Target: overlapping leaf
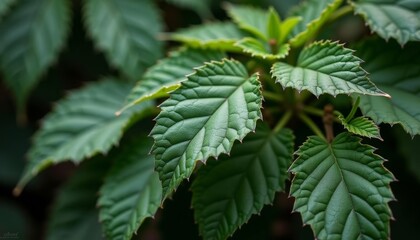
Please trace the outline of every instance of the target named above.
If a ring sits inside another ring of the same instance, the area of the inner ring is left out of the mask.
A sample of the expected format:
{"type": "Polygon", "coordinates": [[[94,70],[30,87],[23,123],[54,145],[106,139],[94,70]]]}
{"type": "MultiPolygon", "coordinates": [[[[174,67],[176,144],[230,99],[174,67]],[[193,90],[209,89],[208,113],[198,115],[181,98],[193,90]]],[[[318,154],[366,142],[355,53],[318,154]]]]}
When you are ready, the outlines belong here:
{"type": "Polygon", "coordinates": [[[291,188],[291,194],[296,198],[294,208],[302,214],[303,222],[311,225],[317,239],[389,239],[389,222],[392,215],[387,203],[394,198],[388,184],[394,179],[391,173],[383,167],[383,158],[373,153],[374,148],[368,145],[361,144],[359,138],[352,136],[348,133],[342,133],[335,138],[331,144],[318,137],[310,137],[308,141],[303,144],[298,151],[299,158],[291,165],[291,171],[295,174],[291,188]]]}
{"type": "Polygon", "coordinates": [[[120,151],[113,156],[115,163],[111,170],[108,174],[100,191],[100,197],[98,203],[100,210],[99,218],[102,223],[107,239],[111,239],[115,240],[122,239],[129,240],[137,230],[145,218],[149,217],[153,217],[159,206],[160,206],[162,190],[158,175],[154,170],[154,162],[153,156],[149,155],[148,152],[152,144],[148,140],[146,136],[139,136],[138,138],[125,144],[120,151]]]}
{"type": "Polygon", "coordinates": [[[166,197],[174,191],[184,178],[188,178],[192,172],[197,160],[205,161],[210,157],[216,157],[223,153],[229,152],[235,140],[242,139],[255,128],[256,122],[261,116],[261,100],[260,85],[257,74],[249,77],[245,68],[240,62],[233,60],[225,60],[221,62],[211,62],[200,68],[192,75],[188,76],[188,80],[183,82],[180,88],[171,93],[170,98],[161,105],[163,111],[157,116],[156,124],[151,133],[155,140],[152,150],[156,159],[156,168],[162,181],[164,196],[166,197]]]}
{"type": "Polygon", "coordinates": [[[214,22],[198,26],[194,26],[186,29],[183,29],[177,32],[170,35],[169,38],[173,40],[182,42],[193,47],[200,48],[236,51],[239,49],[233,44],[244,37],[244,34],[232,22],[214,22]]]}
{"type": "Polygon", "coordinates": [[[335,42],[325,41],[327,42],[316,42],[308,46],[301,52],[298,59],[297,66],[292,66],[286,63],[279,62],[274,64],[271,71],[274,79],[284,87],[291,87],[297,89],[298,91],[307,90],[317,96],[326,93],[335,96],[338,94],[346,94],[357,93],[380,96],[389,96],[380,90],[368,79],[367,74],[360,66],[361,60],[354,55],[352,50],[345,48],[341,45],[335,42]]]}
{"type": "Polygon", "coordinates": [[[195,218],[199,225],[200,233],[204,239],[225,239],[232,235],[236,229],[249,220],[253,214],[259,213],[265,204],[270,204],[274,199],[275,192],[285,190],[285,182],[288,177],[287,169],[291,162],[293,151],[293,134],[289,129],[285,129],[279,133],[274,133],[265,125],[261,124],[257,127],[256,134],[250,134],[245,138],[243,143],[234,146],[229,157],[225,156],[216,161],[209,161],[207,165],[201,168],[192,186],[193,195],[192,204],[195,211],[195,218]]]}
{"type": "Polygon", "coordinates": [[[350,1],[354,8],[356,13],[362,15],[366,22],[368,24],[372,31],[378,33],[378,35],[387,40],[390,38],[394,38],[402,45],[406,44],[409,41],[420,41],[420,3],[417,1],[395,0],[357,0],[353,1],[350,1]]]}
{"type": "Polygon", "coordinates": [[[186,79],[186,75],[191,74],[194,70],[194,68],[202,65],[206,62],[210,62],[212,60],[220,60],[226,56],[225,54],[219,51],[209,50],[203,50],[187,48],[182,49],[171,53],[169,57],[159,62],[145,73],[143,77],[132,90],[127,100],[130,103],[124,107],[127,108],[149,99],[152,99],[168,95],[169,92],[175,90],[180,86],[180,82],[186,79]]]}
{"type": "Polygon", "coordinates": [[[350,132],[361,136],[365,136],[365,137],[382,139],[380,135],[379,129],[377,125],[372,121],[367,118],[363,117],[357,117],[348,121],[344,117],[341,113],[340,115],[339,113],[338,118],[346,129],[350,132]]]}
{"type": "Polygon", "coordinates": [[[10,6],[16,2],[16,0],[3,0],[1,1],[0,2],[0,20],[1,22],[1,17],[9,10],[10,6]]]}
{"type": "Polygon", "coordinates": [[[159,13],[154,5],[150,0],[144,0],[140,1],[136,0],[87,0],[84,9],[84,14],[86,26],[89,33],[98,47],[105,52],[108,60],[111,64],[115,66],[127,77],[134,80],[138,79],[147,67],[155,63],[157,59],[161,57],[162,45],[157,39],[157,35],[162,31],[162,25],[159,13]]]}
{"type": "Polygon", "coordinates": [[[47,240],[60,240],[64,239],[73,240],[88,239],[97,240],[102,239],[101,227],[98,220],[98,212],[96,206],[97,194],[102,182],[104,176],[109,168],[109,162],[104,159],[93,159],[83,163],[70,180],[61,190],[54,206],[49,220],[46,237],[47,240]]]}
{"type": "Polygon", "coordinates": [[[53,63],[64,44],[70,29],[69,24],[71,18],[70,1],[62,0],[22,0],[17,3],[12,12],[2,19],[0,26],[0,68],[6,83],[15,96],[18,108],[23,108],[25,102],[31,90],[49,66],[53,63]]]}
{"type": "Polygon", "coordinates": [[[322,26],[326,22],[330,16],[341,4],[343,0],[309,0],[304,2],[299,6],[293,9],[290,14],[292,16],[300,16],[303,18],[292,31],[292,37],[289,42],[294,46],[300,46],[313,37],[322,26]]]}
{"type": "Polygon", "coordinates": [[[360,96],[361,101],[360,107],[364,115],[368,116],[377,123],[401,124],[408,133],[413,136],[420,133],[420,60],[418,57],[420,53],[420,48],[417,43],[409,44],[402,49],[395,43],[388,43],[378,40],[368,40],[356,46],[358,55],[366,61],[365,68],[370,74],[370,79],[379,87],[391,95],[391,99],[379,97],[364,96],[360,96]]]}
{"type": "Polygon", "coordinates": [[[86,87],[71,94],[65,99],[58,103],[56,107],[44,120],[41,129],[36,133],[33,145],[29,152],[29,161],[16,191],[22,187],[34,176],[40,171],[49,165],[58,163],[62,161],[71,160],[77,163],[85,158],[90,157],[98,153],[106,153],[112,146],[117,144],[122,135],[124,130],[131,122],[134,113],[143,113],[150,104],[145,103],[137,107],[125,112],[119,117],[115,117],[115,111],[121,108],[123,102],[130,89],[130,85],[114,80],[108,79],[101,82],[91,84],[86,87]]]}
{"type": "Polygon", "coordinates": [[[268,40],[267,35],[267,24],[269,13],[265,10],[258,8],[249,6],[239,5],[234,5],[228,4],[226,7],[229,15],[238,26],[243,29],[255,35],[264,40],[268,40]]]}

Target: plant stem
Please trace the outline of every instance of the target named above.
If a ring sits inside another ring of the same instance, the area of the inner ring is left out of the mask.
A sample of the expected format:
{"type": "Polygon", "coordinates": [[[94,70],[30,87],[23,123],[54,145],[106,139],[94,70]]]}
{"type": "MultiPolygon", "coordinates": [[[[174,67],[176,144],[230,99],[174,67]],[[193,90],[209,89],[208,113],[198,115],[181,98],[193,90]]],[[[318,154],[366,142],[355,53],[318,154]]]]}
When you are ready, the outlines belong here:
{"type": "Polygon", "coordinates": [[[325,140],[327,140],[326,139],[322,132],[318,127],[306,114],[302,113],[300,115],[299,113],[299,118],[314,132],[317,136],[325,140]]]}
{"type": "Polygon", "coordinates": [[[279,120],[274,129],[274,132],[278,132],[287,124],[290,119],[292,115],[292,110],[291,112],[290,110],[286,112],[280,120],[279,120]]]}
{"type": "Polygon", "coordinates": [[[341,8],[340,8],[332,14],[328,20],[328,23],[334,22],[346,15],[352,12],[353,11],[353,7],[351,5],[347,5],[341,8]]]}
{"type": "Polygon", "coordinates": [[[360,102],[360,98],[359,96],[353,105],[351,111],[347,117],[346,118],[346,122],[349,122],[354,116],[356,112],[360,102]]]}
{"type": "Polygon", "coordinates": [[[313,115],[322,117],[324,115],[324,111],[320,109],[310,106],[304,106],[303,109],[304,112],[308,113],[313,115]]]}
{"type": "Polygon", "coordinates": [[[278,93],[275,93],[267,91],[263,91],[263,93],[262,93],[264,98],[272,100],[278,102],[282,102],[284,100],[282,96],[278,93]]]}
{"type": "Polygon", "coordinates": [[[333,128],[334,114],[333,116],[334,109],[332,105],[329,104],[324,107],[324,112],[323,121],[326,134],[327,142],[330,143],[331,143],[334,138],[333,128]]]}

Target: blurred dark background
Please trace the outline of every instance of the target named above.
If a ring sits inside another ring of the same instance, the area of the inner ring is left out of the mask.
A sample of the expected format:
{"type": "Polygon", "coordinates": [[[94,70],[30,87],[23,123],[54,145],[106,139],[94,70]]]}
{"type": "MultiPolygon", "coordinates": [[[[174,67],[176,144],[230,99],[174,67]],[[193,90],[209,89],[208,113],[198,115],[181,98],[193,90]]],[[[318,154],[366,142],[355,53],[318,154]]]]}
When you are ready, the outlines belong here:
{"type": "MultiPolygon", "coordinates": [[[[0,233],[19,233],[19,239],[44,239],[47,222],[59,189],[69,178],[77,168],[72,164],[66,163],[51,167],[34,179],[19,197],[13,197],[12,190],[24,169],[25,155],[31,143],[31,137],[38,127],[40,121],[51,109],[54,103],[65,95],[68,91],[83,86],[86,82],[98,80],[101,76],[114,75],[118,71],[109,66],[102,53],[96,51],[91,40],[87,37],[81,18],[81,1],[75,0],[73,4],[73,12],[72,31],[65,48],[60,54],[59,59],[49,70],[31,95],[27,107],[27,123],[17,124],[13,99],[11,93],[0,80],[0,233]]],[[[416,137],[414,141],[397,126],[393,127],[384,124],[380,130],[385,141],[373,140],[364,141],[378,148],[377,153],[390,160],[385,164],[395,175],[399,181],[392,184],[392,188],[398,201],[390,204],[396,221],[391,222],[391,239],[416,239],[412,236],[420,236],[420,193],[420,161],[419,157],[420,138],[416,137]]],[[[292,212],[293,199],[283,193],[277,195],[273,206],[266,206],[260,216],[255,216],[234,235],[234,239],[313,239],[310,227],[303,227],[299,214],[292,212]]],[[[194,223],[189,187],[189,183],[185,182],[172,199],[165,202],[164,211],[160,210],[154,220],[148,220],[141,228],[141,234],[134,237],[142,239],[199,239],[197,227],[194,223]]],[[[352,42],[369,33],[359,18],[354,16],[348,16],[333,24],[329,24],[320,36],[336,39],[345,42],[352,42]]],[[[174,31],[179,28],[201,23],[202,19],[194,11],[177,7],[165,1],[157,1],[166,22],[166,31],[174,31]]],[[[262,1],[252,0],[235,1],[236,2],[266,6],[273,5],[284,18],[289,8],[300,1],[294,0],[281,1],[269,0],[262,1]]],[[[226,15],[220,7],[220,1],[212,1],[212,17],[225,20],[226,15]]],[[[338,108],[349,108],[349,100],[346,96],[334,100],[338,108]]],[[[296,145],[304,141],[308,131],[298,127],[296,145]]],[[[319,101],[320,105],[333,101],[326,96],[319,101]]],[[[172,43],[168,43],[168,49],[172,43]]]]}

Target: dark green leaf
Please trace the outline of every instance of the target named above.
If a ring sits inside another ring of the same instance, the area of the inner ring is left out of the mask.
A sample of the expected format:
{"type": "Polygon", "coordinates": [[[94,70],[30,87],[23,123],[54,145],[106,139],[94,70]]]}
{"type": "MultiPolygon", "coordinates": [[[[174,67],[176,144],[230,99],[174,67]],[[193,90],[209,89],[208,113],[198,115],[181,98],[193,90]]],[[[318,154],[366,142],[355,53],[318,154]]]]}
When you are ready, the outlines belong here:
{"type": "Polygon", "coordinates": [[[157,122],[151,133],[155,140],[152,151],[155,155],[156,161],[156,168],[162,181],[164,197],[166,197],[174,191],[184,178],[188,178],[191,174],[197,161],[200,160],[204,162],[210,157],[216,157],[223,153],[228,153],[232,147],[234,141],[243,139],[247,134],[255,129],[256,121],[261,118],[260,108],[262,99],[260,85],[257,74],[249,77],[245,68],[240,62],[233,60],[225,60],[221,62],[211,62],[197,69],[195,73],[189,76],[187,81],[182,82],[182,86],[170,94],[170,98],[161,105],[162,111],[157,118],[157,122]]]}
{"type": "Polygon", "coordinates": [[[158,175],[154,170],[154,161],[153,156],[147,154],[152,144],[145,136],[139,136],[138,138],[126,144],[113,156],[115,163],[111,170],[108,174],[100,191],[100,197],[98,203],[100,210],[99,218],[103,225],[107,238],[115,240],[121,239],[130,240],[145,218],[149,217],[153,217],[159,206],[161,201],[162,189],[158,175]]]}
{"type": "Polygon", "coordinates": [[[96,201],[99,188],[101,186],[103,177],[109,168],[109,162],[98,158],[83,163],[70,180],[61,190],[54,206],[49,220],[46,237],[47,240],[79,240],[83,239],[96,240],[102,239],[101,227],[98,218],[98,212],[96,206],[96,201]]]}
{"type": "Polygon", "coordinates": [[[13,9],[13,11],[2,20],[0,26],[0,68],[3,74],[5,82],[12,91],[15,96],[18,108],[22,109],[29,94],[48,67],[54,62],[57,57],[59,52],[64,45],[70,29],[71,12],[70,9],[70,1],[64,0],[21,0],[13,9]]]}
{"type": "Polygon", "coordinates": [[[420,48],[419,44],[409,44],[402,49],[395,43],[386,43],[382,41],[370,40],[362,43],[356,46],[358,55],[366,61],[364,68],[370,73],[370,79],[379,87],[391,95],[391,99],[379,97],[364,96],[360,96],[361,101],[360,106],[363,114],[371,118],[377,123],[401,124],[408,133],[413,136],[420,133],[420,57],[420,48]]]}
{"type": "Polygon", "coordinates": [[[275,192],[285,191],[285,182],[288,177],[287,169],[291,162],[293,153],[293,143],[294,137],[290,129],[285,129],[279,133],[273,133],[264,123],[257,126],[256,134],[250,134],[245,138],[243,143],[234,146],[229,157],[225,155],[216,161],[209,161],[207,165],[201,167],[192,187],[193,195],[192,204],[195,210],[195,218],[199,225],[200,233],[204,239],[225,239],[232,235],[236,229],[249,220],[253,214],[259,213],[265,204],[273,203],[275,192]]]}
{"type": "Polygon", "coordinates": [[[76,163],[99,153],[105,153],[113,146],[117,144],[122,136],[123,132],[132,122],[132,117],[138,117],[134,114],[140,114],[145,112],[151,104],[147,103],[142,104],[125,112],[116,118],[115,113],[121,107],[125,98],[130,90],[130,85],[110,79],[104,81],[91,84],[82,89],[75,91],[66,98],[60,101],[52,112],[46,116],[40,130],[35,134],[34,143],[29,153],[29,162],[16,190],[19,191],[29,180],[46,167],[52,164],[56,164],[67,160],[71,160],[76,163]]]}
{"type": "Polygon", "coordinates": [[[15,3],[17,1],[15,0],[4,0],[0,1],[0,22],[2,17],[2,15],[7,13],[11,5],[15,3]]]}
{"type": "Polygon", "coordinates": [[[341,133],[330,144],[318,137],[310,137],[300,148],[297,153],[299,157],[291,166],[291,171],[295,174],[290,191],[295,200],[294,209],[302,214],[303,222],[311,225],[317,239],[389,239],[389,225],[391,213],[387,203],[394,198],[389,186],[390,182],[394,179],[391,173],[384,168],[383,160],[380,156],[373,153],[374,148],[360,143],[360,139],[348,133],[341,133]]]}
{"type": "Polygon", "coordinates": [[[378,35],[387,40],[390,38],[394,38],[402,45],[406,44],[409,41],[420,41],[420,2],[416,0],[356,0],[354,1],[350,1],[354,8],[356,13],[362,16],[373,32],[379,33],[378,35]]]}
{"type": "Polygon", "coordinates": [[[161,57],[162,45],[157,39],[157,35],[162,31],[162,23],[157,9],[153,3],[149,0],[85,0],[84,12],[84,16],[87,29],[99,49],[104,51],[110,63],[120,69],[125,76],[133,80],[140,78],[146,68],[155,63],[157,59],[161,57]]]}

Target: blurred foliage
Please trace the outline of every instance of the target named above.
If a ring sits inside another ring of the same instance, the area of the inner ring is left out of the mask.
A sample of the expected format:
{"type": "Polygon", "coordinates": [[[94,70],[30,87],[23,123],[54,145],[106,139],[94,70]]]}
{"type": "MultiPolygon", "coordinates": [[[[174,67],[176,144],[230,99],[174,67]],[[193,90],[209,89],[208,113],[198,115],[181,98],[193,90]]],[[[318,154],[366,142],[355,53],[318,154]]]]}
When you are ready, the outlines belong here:
{"type": "MultiPolygon", "coordinates": [[[[49,168],[42,174],[18,197],[12,196],[12,191],[22,173],[33,132],[39,127],[40,120],[49,112],[54,104],[71,90],[78,88],[107,75],[118,75],[120,71],[107,62],[107,56],[95,47],[83,24],[82,15],[83,1],[75,0],[72,3],[72,17],[69,24],[69,36],[65,41],[65,47],[56,55],[57,61],[49,60],[47,65],[52,65],[40,78],[39,85],[35,87],[26,104],[26,122],[18,121],[13,93],[5,84],[6,76],[0,74],[0,235],[17,233],[20,239],[47,239],[71,239],[62,235],[53,236],[60,230],[57,222],[48,223],[52,216],[53,221],[72,220],[76,223],[70,234],[73,239],[101,239],[96,218],[96,193],[107,168],[100,157],[79,166],[68,164],[62,164],[49,168]],[[73,213],[85,218],[82,223],[74,215],[75,219],[54,219],[54,213],[67,208],[61,199],[68,200],[67,204],[77,204],[74,191],[79,191],[83,187],[87,187],[83,197],[91,198],[90,205],[86,207],[86,212],[73,213]],[[87,173],[88,168],[97,170],[96,182],[91,182],[87,173]],[[73,173],[80,176],[90,184],[72,180],[73,173]],[[91,233],[83,236],[83,231],[91,233]]],[[[392,188],[398,201],[390,204],[396,221],[391,223],[391,235],[393,240],[406,239],[417,239],[420,235],[420,197],[417,193],[420,188],[420,158],[417,151],[420,144],[419,135],[412,140],[400,127],[383,126],[380,131],[384,141],[374,139],[366,142],[373,144],[384,158],[391,160],[385,164],[395,175],[399,181],[392,184],[392,188]]],[[[253,216],[250,221],[234,234],[233,239],[312,239],[312,233],[308,226],[302,228],[300,216],[296,213],[291,214],[293,202],[285,193],[277,194],[273,206],[265,206],[260,216],[253,216]]],[[[164,211],[158,211],[155,220],[148,220],[141,228],[141,235],[135,235],[133,239],[199,239],[197,226],[194,222],[191,200],[190,182],[181,186],[170,200],[165,203],[164,211]]],[[[213,18],[227,19],[219,0],[196,2],[190,5],[190,1],[162,0],[157,2],[165,23],[164,31],[172,31],[213,18]]],[[[351,42],[369,34],[359,17],[348,16],[333,24],[329,24],[319,36],[333,36],[333,39],[351,42]]],[[[281,17],[285,17],[289,9],[300,2],[296,0],[263,0],[234,0],[230,2],[264,6],[273,5],[279,12],[281,17]]],[[[322,106],[334,98],[335,108],[344,111],[350,109],[350,102],[347,97],[339,96],[335,98],[322,95],[316,104],[322,106]]],[[[18,7],[19,0],[0,0],[0,23],[18,7]]],[[[296,145],[300,145],[306,138],[308,128],[296,128],[296,145]]],[[[138,132],[149,132],[152,123],[139,122],[131,128],[138,132]]],[[[20,31],[27,26],[19,21],[14,27],[20,31]]],[[[166,48],[170,49],[174,46],[170,42],[166,48]]]]}

